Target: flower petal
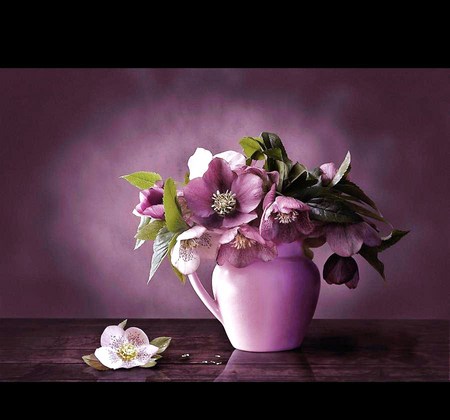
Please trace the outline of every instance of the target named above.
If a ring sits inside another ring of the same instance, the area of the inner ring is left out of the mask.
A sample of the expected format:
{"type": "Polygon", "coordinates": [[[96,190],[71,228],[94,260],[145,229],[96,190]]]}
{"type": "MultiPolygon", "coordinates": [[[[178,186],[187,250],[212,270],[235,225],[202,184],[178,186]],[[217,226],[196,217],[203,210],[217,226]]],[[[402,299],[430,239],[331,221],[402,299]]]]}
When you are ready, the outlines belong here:
{"type": "Polygon", "coordinates": [[[228,230],[224,231],[222,235],[220,236],[219,241],[220,244],[225,244],[230,242],[233,241],[236,236],[238,232],[238,227],[235,227],[228,230]]]}
{"type": "Polygon", "coordinates": [[[247,213],[255,209],[261,201],[263,196],[262,183],[262,179],[256,175],[248,173],[240,175],[235,179],[231,186],[231,191],[236,194],[237,205],[236,209],[243,213],[247,213]]]}
{"type": "Polygon", "coordinates": [[[149,340],[147,336],[144,331],[138,328],[134,327],[131,327],[126,330],[125,331],[125,339],[136,347],[149,344],[149,340]]]}
{"type": "Polygon", "coordinates": [[[265,209],[275,201],[276,193],[276,186],[274,183],[271,187],[271,188],[264,198],[263,203],[263,209],[265,209]]]}
{"type": "Polygon", "coordinates": [[[207,229],[205,227],[197,225],[186,231],[182,233],[177,237],[177,241],[184,240],[192,239],[195,238],[199,238],[205,233],[207,229]]]}
{"type": "Polygon", "coordinates": [[[222,226],[225,228],[230,228],[238,226],[242,224],[247,223],[257,218],[257,216],[256,212],[244,213],[238,212],[240,211],[236,211],[230,215],[226,216],[228,217],[223,218],[223,221],[222,226]]]}
{"type": "Polygon", "coordinates": [[[200,264],[200,257],[197,252],[195,248],[188,248],[182,245],[184,241],[177,241],[175,245],[171,251],[171,262],[181,273],[186,275],[194,273],[198,268],[200,264]]]}
{"type": "Polygon", "coordinates": [[[189,176],[190,180],[198,177],[202,177],[208,168],[208,166],[213,157],[212,158],[212,154],[209,150],[202,148],[197,148],[193,155],[188,159],[189,176]]]}
{"type": "Polygon", "coordinates": [[[279,228],[280,224],[275,221],[273,217],[269,216],[272,208],[271,204],[265,211],[262,218],[261,217],[260,232],[261,236],[266,240],[272,241],[278,236],[279,232],[279,228]]]}
{"type": "Polygon", "coordinates": [[[226,262],[238,268],[243,268],[257,261],[268,261],[276,257],[277,253],[276,248],[259,244],[243,249],[238,249],[229,244],[225,244],[220,247],[217,260],[218,265],[222,265],[226,262]]]}
{"type": "Polygon", "coordinates": [[[214,155],[214,157],[216,157],[221,158],[225,160],[229,163],[232,170],[234,170],[238,168],[246,165],[246,160],[245,156],[240,153],[233,151],[227,151],[214,155]]]}
{"type": "Polygon", "coordinates": [[[313,232],[315,227],[310,220],[308,211],[303,211],[297,215],[297,218],[293,223],[294,226],[299,233],[303,235],[308,235],[313,232]]]}
{"type": "Polygon", "coordinates": [[[142,213],[143,216],[147,216],[160,220],[164,220],[165,216],[164,204],[159,204],[157,205],[153,205],[146,208],[142,213]]]}
{"type": "Polygon", "coordinates": [[[111,369],[117,369],[123,367],[123,360],[119,357],[114,349],[110,347],[101,347],[96,349],[94,353],[98,360],[105,366],[111,369]]]}
{"type": "Polygon", "coordinates": [[[335,175],[337,171],[335,164],[330,162],[331,163],[326,163],[321,165],[320,168],[322,172],[321,178],[322,180],[322,184],[326,186],[327,185],[331,182],[335,175]]]}
{"type": "Polygon", "coordinates": [[[351,257],[342,257],[336,254],[332,254],[327,260],[324,265],[323,272],[323,277],[327,283],[332,284],[341,284],[350,282],[348,288],[355,288],[358,282],[359,278],[359,273],[357,264],[355,260],[351,257]]]}
{"type": "Polygon", "coordinates": [[[198,242],[197,253],[201,259],[214,259],[216,258],[219,245],[218,238],[219,238],[219,234],[207,231],[199,238],[198,242]]]}
{"type": "Polygon", "coordinates": [[[139,365],[143,365],[146,364],[149,360],[151,358],[156,354],[159,349],[155,346],[150,344],[146,345],[145,345],[138,347],[137,352],[137,357],[136,359],[139,363],[139,365]]]}
{"type": "Polygon", "coordinates": [[[207,186],[210,192],[210,201],[209,205],[211,206],[211,200],[212,194],[216,192],[217,190],[222,193],[227,190],[231,190],[232,183],[238,176],[231,170],[230,166],[224,159],[218,158],[214,158],[210,163],[206,172],[203,176],[203,179],[207,186]]]}
{"type": "Polygon", "coordinates": [[[381,244],[381,239],[378,233],[373,227],[366,223],[363,223],[362,229],[363,231],[364,243],[369,246],[371,247],[378,246],[381,244]]]}
{"type": "Polygon", "coordinates": [[[102,347],[107,347],[118,348],[124,343],[125,337],[125,332],[123,328],[115,325],[107,327],[103,332],[101,336],[100,342],[102,347]]]}
{"type": "Polygon", "coordinates": [[[247,238],[254,240],[263,245],[265,244],[265,241],[259,233],[258,229],[255,227],[247,225],[243,225],[238,228],[241,234],[243,235],[247,238]]]}
{"type": "Polygon", "coordinates": [[[207,182],[202,178],[196,178],[188,183],[184,188],[183,193],[189,208],[194,214],[196,216],[203,217],[207,217],[214,213],[214,211],[211,206],[212,204],[212,196],[215,192],[214,188],[207,184],[207,182]]]}
{"type": "Polygon", "coordinates": [[[299,212],[309,211],[309,206],[306,204],[294,198],[290,197],[282,196],[278,196],[275,200],[276,205],[278,206],[279,212],[288,213],[292,211],[292,210],[301,211],[299,212]]]}
{"type": "Polygon", "coordinates": [[[358,223],[349,225],[339,224],[331,224],[326,226],[326,237],[329,245],[333,252],[343,257],[349,257],[359,252],[363,243],[363,234],[366,230],[361,228],[361,223],[358,223]]]}

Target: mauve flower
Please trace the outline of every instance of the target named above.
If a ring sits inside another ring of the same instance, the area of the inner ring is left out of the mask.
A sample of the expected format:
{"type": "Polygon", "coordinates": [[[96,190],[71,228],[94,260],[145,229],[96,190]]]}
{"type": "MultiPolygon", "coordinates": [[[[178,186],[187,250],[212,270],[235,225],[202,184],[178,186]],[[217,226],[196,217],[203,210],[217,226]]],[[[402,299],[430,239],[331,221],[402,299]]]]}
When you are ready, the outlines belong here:
{"type": "Polygon", "coordinates": [[[343,284],[345,283],[348,288],[352,289],[356,288],[359,281],[359,270],[356,261],[351,257],[342,257],[336,254],[332,254],[327,260],[323,269],[323,277],[328,284],[343,284]]]}
{"type": "Polygon", "coordinates": [[[326,239],[332,251],[342,257],[349,257],[359,252],[363,244],[372,247],[377,246],[381,244],[381,238],[376,230],[366,222],[360,222],[352,224],[339,224],[337,223],[325,225],[324,230],[326,235],[326,239]]]}
{"type": "Polygon", "coordinates": [[[238,174],[250,173],[258,176],[262,179],[263,183],[263,190],[266,194],[271,188],[273,184],[277,184],[279,179],[279,173],[276,171],[267,172],[266,170],[253,166],[242,166],[234,171],[238,174]]]}
{"type": "Polygon", "coordinates": [[[223,265],[226,261],[238,268],[246,267],[254,262],[262,260],[266,262],[271,260],[277,256],[277,251],[275,245],[271,242],[263,239],[256,228],[248,225],[243,225],[229,230],[223,234],[219,240],[222,245],[220,246],[217,258],[217,265],[223,265]]]}
{"type": "Polygon", "coordinates": [[[314,230],[314,226],[309,219],[309,206],[302,202],[291,197],[279,196],[275,198],[275,192],[274,185],[271,190],[266,196],[264,200],[264,212],[261,220],[260,229],[261,236],[265,239],[278,243],[290,243],[304,238],[314,230]]]}
{"type": "Polygon", "coordinates": [[[321,176],[322,184],[325,186],[329,184],[331,182],[335,175],[337,171],[335,164],[330,162],[331,163],[326,163],[321,165],[320,167],[321,171],[321,176]]]}
{"type": "Polygon", "coordinates": [[[105,366],[111,369],[126,368],[130,368],[147,364],[152,357],[157,353],[158,347],[151,345],[146,334],[139,328],[132,327],[125,330],[120,326],[113,325],[106,328],[101,336],[101,347],[96,349],[95,355],[100,362],[105,366]]]}
{"type": "Polygon", "coordinates": [[[148,189],[140,191],[139,196],[140,202],[133,211],[133,215],[139,216],[150,217],[154,219],[163,220],[165,219],[164,213],[163,198],[164,191],[163,188],[163,181],[156,181],[154,186],[148,189]]]}
{"type": "Polygon", "coordinates": [[[214,158],[210,163],[207,170],[202,177],[191,180],[184,188],[183,194],[189,208],[192,212],[192,221],[209,228],[231,228],[248,222],[256,218],[257,214],[253,211],[261,201],[263,193],[261,178],[253,174],[237,174],[231,170],[230,166],[223,158],[214,158]]]}
{"type": "Polygon", "coordinates": [[[209,163],[211,162],[213,158],[218,157],[223,159],[229,163],[232,170],[234,170],[246,164],[246,160],[245,156],[240,153],[233,151],[227,151],[217,154],[213,156],[209,150],[202,148],[197,148],[194,154],[190,157],[188,161],[189,173],[189,179],[191,180],[202,176],[207,171],[209,163]]]}
{"type": "Polygon", "coordinates": [[[171,252],[171,262],[180,272],[186,275],[194,273],[198,268],[202,258],[216,259],[217,251],[219,245],[218,240],[218,234],[208,230],[202,226],[194,226],[194,227],[184,232],[177,237],[177,241],[171,252]]]}

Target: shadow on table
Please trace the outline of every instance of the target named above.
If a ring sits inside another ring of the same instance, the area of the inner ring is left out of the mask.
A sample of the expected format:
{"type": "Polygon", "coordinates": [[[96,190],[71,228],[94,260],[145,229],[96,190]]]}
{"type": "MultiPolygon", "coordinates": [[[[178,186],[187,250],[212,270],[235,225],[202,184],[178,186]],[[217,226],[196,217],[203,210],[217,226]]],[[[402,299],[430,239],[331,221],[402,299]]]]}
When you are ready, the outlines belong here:
{"type": "Polygon", "coordinates": [[[223,371],[215,380],[215,382],[242,381],[246,382],[263,381],[315,381],[314,375],[306,357],[299,348],[298,350],[267,353],[257,353],[238,350],[234,350],[223,371]]]}

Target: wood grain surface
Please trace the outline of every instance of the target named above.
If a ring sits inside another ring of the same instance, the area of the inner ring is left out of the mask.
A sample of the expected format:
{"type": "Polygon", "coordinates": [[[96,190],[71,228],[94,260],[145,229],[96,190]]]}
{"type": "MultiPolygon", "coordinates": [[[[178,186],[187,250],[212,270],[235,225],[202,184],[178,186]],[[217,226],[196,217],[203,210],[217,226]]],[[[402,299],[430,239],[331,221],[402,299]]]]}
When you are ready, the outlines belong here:
{"type": "Polygon", "coordinates": [[[184,381],[398,381],[449,381],[449,322],[444,320],[313,320],[303,344],[301,348],[293,351],[273,353],[250,353],[232,349],[220,322],[210,319],[130,319],[127,325],[142,328],[151,339],[160,336],[171,336],[173,341],[156,367],[148,369],[137,368],[112,371],[97,371],[83,363],[81,357],[94,352],[99,345],[100,335],[106,326],[118,323],[123,320],[53,319],[1,319],[0,324],[0,381],[184,381]],[[188,352],[189,357],[180,357],[188,352]],[[220,364],[204,362],[223,362],[220,364]]]}

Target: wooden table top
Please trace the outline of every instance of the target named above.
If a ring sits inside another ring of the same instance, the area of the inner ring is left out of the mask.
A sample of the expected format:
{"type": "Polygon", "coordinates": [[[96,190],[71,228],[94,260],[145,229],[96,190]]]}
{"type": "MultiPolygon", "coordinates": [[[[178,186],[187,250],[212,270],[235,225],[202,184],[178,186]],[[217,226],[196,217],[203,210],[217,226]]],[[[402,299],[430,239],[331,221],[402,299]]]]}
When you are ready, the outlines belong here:
{"type": "Polygon", "coordinates": [[[220,323],[212,319],[130,319],[127,325],[142,328],[151,339],[160,336],[169,336],[173,338],[170,346],[156,367],[147,369],[137,368],[112,371],[97,371],[83,363],[81,357],[94,352],[100,345],[100,335],[106,326],[116,324],[122,320],[52,319],[1,319],[0,324],[0,381],[223,381],[449,381],[449,321],[441,320],[313,320],[303,344],[301,348],[293,351],[273,353],[252,353],[239,351],[232,348],[220,323]],[[211,364],[204,361],[219,361],[223,364],[211,364]],[[191,356],[182,358],[187,352],[191,356]]]}

